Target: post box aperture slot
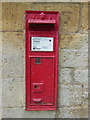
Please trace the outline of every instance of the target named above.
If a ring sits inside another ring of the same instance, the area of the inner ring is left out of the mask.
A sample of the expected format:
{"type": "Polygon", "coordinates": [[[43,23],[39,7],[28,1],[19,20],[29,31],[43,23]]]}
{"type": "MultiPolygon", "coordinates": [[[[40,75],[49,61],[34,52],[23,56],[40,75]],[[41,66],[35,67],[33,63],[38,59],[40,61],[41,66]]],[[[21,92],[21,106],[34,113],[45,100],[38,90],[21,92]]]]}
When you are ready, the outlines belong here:
{"type": "Polygon", "coordinates": [[[54,24],[47,24],[49,23],[45,24],[47,23],[40,24],[42,23],[36,24],[38,23],[30,23],[29,26],[29,30],[32,31],[54,31],[55,29],[55,28],[54,24]]]}

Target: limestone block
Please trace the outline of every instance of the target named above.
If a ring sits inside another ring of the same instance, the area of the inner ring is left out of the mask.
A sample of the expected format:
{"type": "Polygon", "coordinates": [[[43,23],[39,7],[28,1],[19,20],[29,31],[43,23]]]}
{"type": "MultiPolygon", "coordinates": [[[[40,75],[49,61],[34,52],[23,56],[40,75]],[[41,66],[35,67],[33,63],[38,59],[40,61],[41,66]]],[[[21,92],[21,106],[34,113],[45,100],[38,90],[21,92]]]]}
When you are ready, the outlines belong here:
{"type": "Polygon", "coordinates": [[[0,67],[2,67],[2,53],[0,53],[0,67]]]}
{"type": "Polygon", "coordinates": [[[2,3],[0,1],[0,31],[2,31],[2,3]]]}
{"type": "Polygon", "coordinates": [[[63,84],[59,85],[59,107],[68,106],[79,106],[82,102],[82,87],[79,85],[71,85],[73,84],[65,85],[61,85],[63,84]]]}
{"type": "Polygon", "coordinates": [[[88,93],[89,93],[88,89],[89,89],[88,83],[87,85],[85,84],[83,85],[82,83],[82,98],[87,101],[88,101],[89,97],[88,93]]]}
{"type": "Polygon", "coordinates": [[[0,110],[2,107],[2,83],[0,78],[0,110]]]}
{"type": "MultiPolygon", "coordinates": [[[[25,42],[25,33],[23,32],[2,32],[2,39],[3,49],[5,52],[5,48],[12,46],[10,47],[14,47],[15,48],[17,46],[21,46],[26,47],[24,46],[25,42]],[[6,46],[7,46],[8,47],[6,47],[6,46]],[[8,45],[9,45],[9,46],[8,46],[8,45]]],[[[8,49],[9,49],[10,48],[8,48],[8,49]]]]}
{"type": "Polygon", "coordinates": [[[2,93],[2,78],[0,78],[0,96],[2,93]]]}
{"type": "Polygon", "coordinates": [[[2,67],[0,67],[0,82],[1,84],[2,76],[2,67]]]}
{"type": "Polygon", "coordinates": [[[25,65],[24,67],[25,61],[25,48],[24,44],[23,46],[24,42],[23,34],[19,32],[20,33],[16,32],[11,32],[11,33],[9,32],[5,32],[7,33],[3,33],[3,43],[2,50],[3,66],[3,72],[2,70],[3,74],[3,77],[7,77],[5,78],[12,76],[18,77],[20,76],[24,76],[24,69],[25,65]]]}
{"type": "Polygon", "coordinates": [[[0,32],[0,68],[2,65],[2,32],[0,32]]]}
{"type": "Polygon", "coordinates": [[[81,107],[63,107],[59,109],[60,113],[59,119],[60,118],[88,118],[88,107],[83,108],[81,107]]]}
{"type": "Polygon", "coordinates": [[[20,77],[24,76],[25,64],[24,66],[23,58],[17,55],[12,56],[14,55],[13,54],[5,56],[9,58],[4,58],[2,70],[2,77],[5,78],[12,76],[11,77],[13,76],[16,77],[22,76],[20,77]],[[17,60],[17,58],[18,58],[18,59],[17,60]],[[16,61],[15,62],[15,60],[16,60],[16,61]]]}
{"type": "Polygon", "coordinates": [[[2,116],[2,109],[0,109],[0,120],[1,120],[2,116]]]}
{"type": "Polygon", "coordinates": [[[81,105],[84,109],[84,107],[88,107],[89,105],[89,100],[88,93],[88,89],[83,89],[82,92],[83,90],[82,97],[82,103],[81,105]]]}
{"type": "Polygon", "coordinates": [[[76,49],[87,50],[88,48],[88,34],[83,34],[77,33],[79,34],[70,34],[72,35],[68,34],[61,34],[60,36],[59,43],[59,47],[63,49],[76,49]]]}
{"type": "Polygon", "coordinates": [[[2,94],[0,94],[0,110],[2,107],[2,94]]]}
{"type": "Polygon", "coordinates": [[[67,68],[62,68],[64,69],[60,69],[59,72],[59,80],[60,84],[64,84],[62,83],[66,84],[70,83],[72,78],[71,77],[71,69],[67,68]]]}
{"type": "Polygon", "coordinates": [[[60,67],[84,67],[88,66],[88,52],[86,49],[85,51],[83,50],[67,49],[62,49],[59,51],[59,55],[60,67]]]}
{"type": "Polygon", "coordinates": [[[88,69],[76,69],[74,75],[75,82],[76,81],[80,83],[84,86],[85,85],[87,85],[87,89],[88,87],[88,69]]]}
{"type": "Polygon", "coordinates": [[[6,3],[2,3],[2,15],[3,13],[2,19],[3,23],[2,24],[2,30],[5,31],[23,31],[25,28],[25,18],[24,20],[25,11],[29,9],[30,11],[31,9],[31,3],[29,3],[31,2],[27,3],[23,2],[25,3],[21,2],[4,2],[6,3]]]}
{"type": "Polygon", "coordinates": [[[22,76],[20,77],[24,76],[25,71],[24,73],[25,67],[24,62],[25,60],[24,53],[22,49],[21,47],[20,49],[20,46],[13,48],[10,46],[11,47],[7,47],[10,48],[7,50],[11,52],[5,53],[3,55],[3,63],[2,74],[3,78],[11,77],[15,76],[13,77],[19,77],[22,76]]]}
{"type": "Polygon", "coordinates": [[[88,27],[89,27],[88,23],[89,19],[88,7],[90,6],[83,4],[81,14],[81,21],[80,32],[85,32],[83,33],[88,32],[88,27]]]}
{"type": "Polygon", "coordinates": [[[24,77],[25,75],[25,73],[24,68],[25,70],[24,65],[20,66],[16,65],[6,65],[8,66],[4,66],[2,72],[2,78],[10,78],[8,77],[12,78],[17,77],[15,78],[20,77],[24,77]]]}
{"type": "Polygon", "coordinates": [[[21,78],[17,78],[11,79],[13,78],[6,78],[8,79],[3,79],[3,83],[2,94],[3,95],[2,98],[2,104],[3,108],[16,107],[17,107],[20,106],[18,107],[25,106],[25,83],[23,82],[19,82],[22,81],[21,78]]]}
{"type": "Polygon", "coordinates": [[[54,118],[54,119],[51,120],[54,120],[55,119],[55,115],[55,111],[25,111],[25,108],[21,107],[22,108],[7,108],[3,109],[3,118],[54,118]]]}

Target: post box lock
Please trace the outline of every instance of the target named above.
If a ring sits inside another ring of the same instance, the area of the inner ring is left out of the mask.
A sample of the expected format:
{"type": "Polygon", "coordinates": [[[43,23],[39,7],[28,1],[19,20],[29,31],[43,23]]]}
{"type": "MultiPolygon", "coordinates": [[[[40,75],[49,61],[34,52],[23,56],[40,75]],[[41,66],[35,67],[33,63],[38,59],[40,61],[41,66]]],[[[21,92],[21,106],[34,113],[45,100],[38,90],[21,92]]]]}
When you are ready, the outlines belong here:
{"type": "Polygon", "coordinates": [[[39,93],[37,92],[43,92],[44,88],[44,84],[42,83],[33,83],[33,90],[31,91],[39,93]]]}
{"type": "Polygon", "coordinates": [[[26,52],[26,110],[56,110],[57,108],[57,95],[58,77],[58,36],[59,16],[59,12],[45,11],[26,11],[26,52]]]}

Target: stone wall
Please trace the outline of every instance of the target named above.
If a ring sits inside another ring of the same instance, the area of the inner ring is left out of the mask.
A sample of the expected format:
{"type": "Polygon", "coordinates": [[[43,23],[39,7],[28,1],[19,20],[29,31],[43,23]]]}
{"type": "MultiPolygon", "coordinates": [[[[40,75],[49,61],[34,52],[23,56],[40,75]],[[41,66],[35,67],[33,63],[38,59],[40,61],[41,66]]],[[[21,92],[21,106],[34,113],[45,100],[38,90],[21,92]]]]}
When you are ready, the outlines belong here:
{"type": "Polygon", "coordinates": [[[3,118],[58,118],[87,118],[88,116],[88,4],[86,3],[48,3],[42,2],[44,3],[38,2],[39,3],[15,2],[3,2],[2,5],[2,30],[0,30],[2,34],[2,55],[3,59],[2,76],[3,77],[2,81],[3,85],[2,90],[3,114],[3,118]],[[58,110],[56,111],[25,111],[25,28],[24,11],[26,10],[37,10],[54,11],[58,11],[61,13],[60,22],[59,43],[59,68],[58,95],[58,110]]]}
{"type": "MultiPolygon", "coordinates": [[[[2,117],[2,108],[1,110],[2,106],[2,33],[0,32],[0,120],[2,117]]],[[[1,13],[2,9],[2,4],[0,2],[0,30],[3,28],[1,28],[2,26],[2,11],[1,13]]]]}

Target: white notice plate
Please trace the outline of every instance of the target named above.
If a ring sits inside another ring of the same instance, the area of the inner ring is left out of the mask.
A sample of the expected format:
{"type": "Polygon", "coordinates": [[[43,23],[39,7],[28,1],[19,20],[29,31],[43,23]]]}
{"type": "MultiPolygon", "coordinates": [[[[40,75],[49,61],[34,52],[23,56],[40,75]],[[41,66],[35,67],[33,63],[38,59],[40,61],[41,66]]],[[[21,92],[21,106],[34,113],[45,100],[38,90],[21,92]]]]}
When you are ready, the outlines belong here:
{"type": "Polygon", "coordinates": [[[31,37],[31,51],[53,51],[53,37],[31,37]]]}

